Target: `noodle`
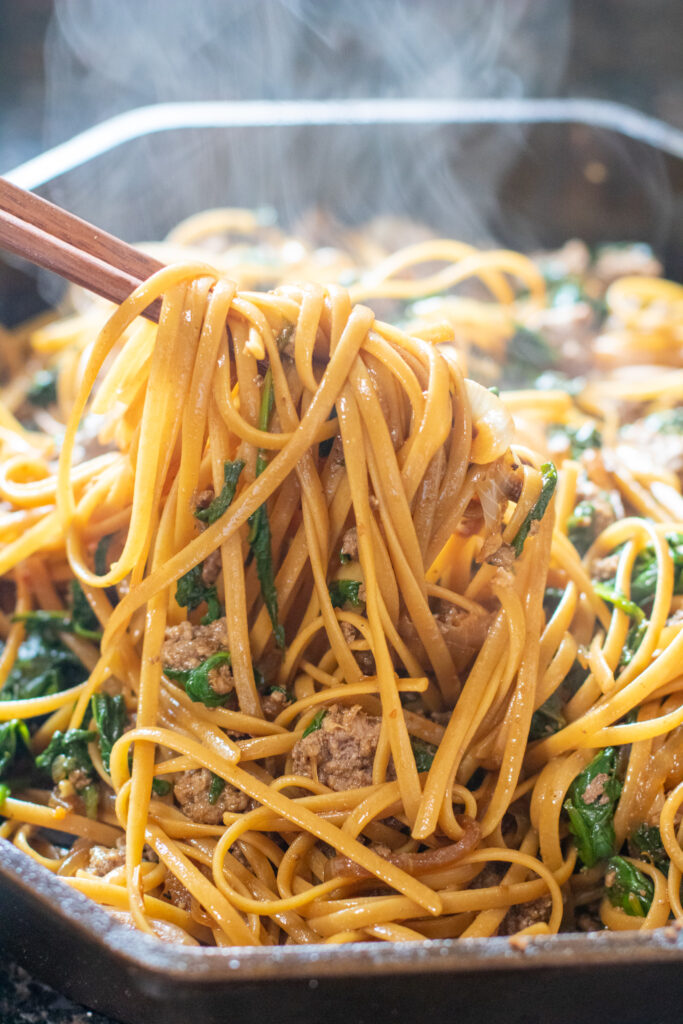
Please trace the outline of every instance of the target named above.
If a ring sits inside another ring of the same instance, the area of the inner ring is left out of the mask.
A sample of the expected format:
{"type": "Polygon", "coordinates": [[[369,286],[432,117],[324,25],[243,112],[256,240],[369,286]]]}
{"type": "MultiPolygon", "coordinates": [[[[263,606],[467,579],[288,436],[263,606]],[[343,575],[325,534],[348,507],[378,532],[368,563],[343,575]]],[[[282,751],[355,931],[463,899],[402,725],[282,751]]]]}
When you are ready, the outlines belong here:
{"type": "Polygon", "coordinates": [[[101,305],[32,330],[34,379],[6,354],[13,373],[0,401],[0,686],[0,834],[64,881],[139,929],[169,941],[216,946],[549,934],[565,928],[651,929],[681,918],[683,767],[683,625],[683,419],[669,377],[655,368],[683,366],[683,288],[636,271],[610,279],[603,253],[557,283],[544,260],[442,240],[420,242],[365,269],[355,235],[328,262],[325,280],[313,257],[287,269],[284,236],[247,211],[209,211],[178,227],[160,253],[169,263],[111,312],[101,305]],[[213,267],[202,258],[204,240],[235,235],[213,267]],[[573,394],[577,345],[583,345],[585,383],[573,394]],[[139,319],[146,306],[162,299],[158,328],[139,319]],[[347,291],[337,281],[354,266],[355,279],[347,291]],[[558,300],[560,287],[575,289],[571,303],[558,300]]]}

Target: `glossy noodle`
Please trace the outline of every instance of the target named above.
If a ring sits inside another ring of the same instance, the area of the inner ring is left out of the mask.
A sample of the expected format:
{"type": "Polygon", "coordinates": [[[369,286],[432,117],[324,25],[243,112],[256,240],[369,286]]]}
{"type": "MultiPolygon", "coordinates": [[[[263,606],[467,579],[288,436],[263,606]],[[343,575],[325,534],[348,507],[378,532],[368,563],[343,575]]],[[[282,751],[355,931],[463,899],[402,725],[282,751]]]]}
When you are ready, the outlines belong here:
{"type": "Polygon", "coordinates": [[[591,256],[579,242],[539,259],[422,237],[393,255],[371,230],[345,234],[344,247],[308,249],[245,211],[213,211],[183,224],[159,252],[168,265],[115,310],[76,294],[70,315],[2,335],[6,380],[0,412],[0,685],[0,834],[130,925],[170,941],[216,946],[371,941],[656,927],[681,916],[683,769],[683,418],[683,288],[660,278],[652,257],[636,247],[591,256]],[[158,327],[139,316],[157,296],[163,299],[158,327]]]}

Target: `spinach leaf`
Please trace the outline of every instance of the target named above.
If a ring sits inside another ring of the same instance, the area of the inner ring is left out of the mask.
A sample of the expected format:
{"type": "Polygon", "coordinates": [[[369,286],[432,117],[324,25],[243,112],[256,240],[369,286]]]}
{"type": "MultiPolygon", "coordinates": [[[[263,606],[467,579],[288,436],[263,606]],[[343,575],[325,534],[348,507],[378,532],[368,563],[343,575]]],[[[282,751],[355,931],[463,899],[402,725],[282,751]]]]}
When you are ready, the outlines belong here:
{"type": "Polygon", "coordinates": [[[215,586],[206,586],[202,580],[202,564],[200,563],[191,569],[177,581],[176,590],[176,602],[183,607],[187,607],[188,611],[193,611],[203,603],[207,603],[207,611],[201,620],[202,624],[209,624],[222,616],[222,611],[215,586]]]}
{"type": "Polygon", "coordinates": [[[28,634],[40,635],[46,642],[61,644],[59,633],[72,633],[86,639],[99,643],[102,636],[99,623],[88,603],[84,593],[78,581],[73,580],[70,585],[72,608],[71,615],[64,611],[39,609],[15,614],[12,621],[23,622],[28,634]]]}
{"type": "MultiPolygon", "coordinates": [[[[631,596],[633,601],[640,605],[644,605],[653,600],[656,588],[658,576],[656,555],[652,546],[648,545],[639,554],[636,558],[633,569],[631,587],[631,596]]],[[[674,594],[679,595],[683,594],[683,533],[670,533],[666,538],[672,560],[674,564],[674,594]]]]}
{"type": "Polygon", "coordinates": [[[44,370],[37,371],[26,395],[27,402],[37,407],[45,408],[57,401],[57,388],[58,372],[55,370],[44,370]]]}
{"type": "Polygon", "coordinates": [[[8,785],[0,783],[0,814],[6,799],[10,796],[10,789],[8,785]]]}
{"type": "Polygon", "coordinates": [[[0,724],[0,778],[6,775],[7,771],[15,759],[21,744],[27,753],[31,753],[29,732],[24,720],[14,719],[0,724]]]}
{"type": "Polygon", "coordinates": [[[221,795],[225,788],[226,784],[225,780],[211,772],[212,778],[208,796],[208,801],[211,805],[215,804],[221,795]]]}
{"type": "Polygon", "coordinates": [[[634,622],[629,629],[627,634],[619,664],[619,669],[629,665],[638,650],[643,639],[649,624],[645,619],[640,622],[634,622]]]}
{"type": "Polygon", "coordinates": [[[201,521],[212,524],[223,515],[233,500],[239,478],[245,464],[241,459],[233,461],[226,461],[223,468],[224,476],[224,485],[219,495],[215,497],[208,507],[195,510],[195,517],[201,521]]]}
{"type": "Polygon", "coordinates": [[[60,642],[57,631],[46,627],[45,622],[37,629],[32,631],[27,623],[29,634],[24,642],[20,645],[15,662],[0,694],[0,700],[10,700],[27,699],[52,694],[76,685],[87,678],[88,673],[78,657],[60,642]]]}
{"type": "Polygon", "coordinates": [[[108,556],[108,551],[115,534],[108,534],[102,536],[97,544],[94,555],[94,570],[96,574],[101,576],[106,575],[110,567],[108,556]]]}
{"type": "MultiPolygon", "coordinates": [[[[248,544],[255,561],[262,597],[270,618],[276,643],[283,651],[285,646],[285,635],[283,626],[279,621],[278,598],[274,580],[275,576],[272,555],[271,534],[266,503],[263,503],[249,518],[248,544]]],[[[272,371],[270,366],[265,375],[259,417],[259,429],[265,432],[268,428],[274,401],[272,371]]],[[[267,466],[267,454],[260,449],[256,461],[256,476],[260,475],[267,466]]]]}
{"type": "Polygon", "coordinates": [[[80,729],[69,729],[64,733],[56,730],[47,748],[35,760],[36,768],[49,773],[55,784],[67,779],[72,782],[75,790],[84,802],[88,817],[96,817],[98,798],[98,791],[96,783],[96,774],[87,747],[97,736],[97,733],[80,729]]]}
{"type": "Polygon", "coordinates": [[[322,723],[328,712],[327,709],[321,709],[315,714],[302,734],[302,739],[322,728],[322,723]]]}
{"type": "Polygon", "coordinates": [[[555,365],[557,361],[556,353],[541,334],[520,325],[516,325],[515,332],[507,343],[505,364],[503,370],[503,377],[506,384],[510,386],[528,386],[542,372],[549,369],[555,365]]]}
{"type": "Polygon", "coordinates": [[[347,605],[357,608],[364,607],[364,603],[360,598],[360,589],[362,585],[362,581],[346,579],[332,581],[329,585],[328,590],[333,608],[338,607],[342,608],[347,605]]]}
{"type": "Polygon", "coordinates": [[[554,463],[544,463],[541,467],[542,485],[539,497],[525,518],[512,542],[517,558],[521,555],[525,541],[530,531],[533,522],[539,521],[543,518],[557,485],[557,471],[554,463]]]}
{"type": "Polygon", "coordinates": [[[609,509],[614,510],[613,498],[608,491],[600,491],[595,500],[583,500],[576,505],[566,524],[568,538],[582,557],[603,530],[609,521],[609,509]]]}
{"type": "Polygon", "coordinates": [[[164,667],[164,674],[170,679],[180,682],[183,686],[187,694],[193,702],[200,702],[209,707],[216,707],[221,706],[226,702],[230,695],[229,693],[217,693],[210,684],[210,672],[222,665],[231,665],[231,657],[229,652],[223,650],[216,652],[193,669],[185,670],[176,670],[164,667]]]}
{"type": "Polygon", "coordinates": [[[564,706],[559,691],[555,691],[533,714],[530,727],[529,736],[530,741],[543,739],[561,730],[567,723],[564,713],[564,706]]]}
{"type": "Polygon", "coordinates": [[[650,908],[654,894],[654,885],[652,880],[623,857],[617,855],[609,859],[605,879],[606,894],[611,904],[622,909],[628,916],[645,917],[650,908]]]}
{"type": "Polygon", "coordinates": [[[650,861],[659,870],[668,875],[670,861],[662,841],[660,830],[657,826],[652,826],[642,823],[631,833],[629,840],[629,847],[633,855],[641,859],[650,861]]]}
{"type": "Polygon", "coordinates": [[[530,741],[543,739],[561,730],[567,723],[564,711],[565,705],[576,693],[587,677],[588,671],[581,666],[576,660],[558,689],[533,713],[529,735],[530,741]]]}
{"type": "Polygon", "coordinates": [[[71,619],[74,633],[82,637],[99,643],[102,636],[100,623],[90,605],[79,581],[73,579],[70,585],[71,607],[71,619]]]}
{"type": "Polygon", "coordinates": [[[578,459],[586,451],[592,449],[600,449],[602,445],[602,436],[595,423],[587,422],[577,427],[566,425],[553,425],[549,431],[549,439],[559,441],[567,441],[572,459],[578,459]]]}
{"type": "Polygon", "coordinates": [[[596,594],[606,602],[611,604],[615,607],[629,615],[638,624],[642,623],[645,618],[644,612],[638,605],[621,593],[617,591],[609,583],[598,581],[594,581],[593,588],[596,594]]]}
{"type": "Polygon", "coordinates": [[[601,750],[596,756],[572,782],[564,807],[569,817],[569,830],[574,835],[580,859],[585,866],[591,867],[597,862],[613,855],[615,851],[614,811],[621,791],[621,783],[617,776],[617,753],[615,748],[608,747],[601,750]]]}
{"type": "Polygon", "coordinates": [[[437,751],[437,747],[416,737],[411,737],[410,741],[414,756],[418,773],[426,772],[430,769],[437,751]]]}
{"type": "Polygon", "coordinates": [[[169,794],[171,790],[171,785],[169,781],[155,776],[152,781],[152,792],[158,796],[165,796],[169,794]]]}
{"type": "Polygon", "coordinates": [[[683,406],[677,406],[677,407],[652,413],[646,417],[645,423],[658,433],[671,434],[683,433],[683,406]]]}
{"type": "Polygon", "coordinates": [[[93,719],[99,734],[99,746],[103,764],[108,773],[110,769],[110,754],[115,743],[123,734],[126,721],[126,709],[124,699],[121,695],[113,696],[102,693],[96,693],[91,699],[91,706],[93,719]]]}

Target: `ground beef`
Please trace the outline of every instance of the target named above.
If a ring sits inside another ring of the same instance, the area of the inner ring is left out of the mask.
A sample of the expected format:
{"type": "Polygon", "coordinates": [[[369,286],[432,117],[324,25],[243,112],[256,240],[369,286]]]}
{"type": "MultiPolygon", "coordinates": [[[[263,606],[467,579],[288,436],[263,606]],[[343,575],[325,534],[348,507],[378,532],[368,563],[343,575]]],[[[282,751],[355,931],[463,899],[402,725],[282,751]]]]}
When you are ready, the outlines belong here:
{"type": "Polygon", "coordinates": [[[351,527],[343,535],[340,553],[347,556],[352,560],[358,560],[358,533],[356,527],[351,527]]]}
{"type": "Polygon", "coordinates": [[[593,579],[604,582],[614,579],[616,575],[618,567],[620,555],[618,553],[594,560],[591,569],[591,575],[593,579]]]}
{"type": "Polygon", "coordinates": [[[595,261],[590,269],[590,277],[598,280],[604,288],[622,276],[650,276],[657,277],[662,275],[662,265],[653,255],[649,248],[637,243],[629,245],[605,246],[601,248],[595,261]]]}
{"type": "Polygon", "coordinates": [[[177,907],[188,912],[191,910],[192,902],[192,897],[189,891],[180,881],[177,877],[169,872],[166,877],[163,888],[162,895],[177,907]]]}
{"type": "Polygon", "coordinates": [[[513,906],[509,909],[499,927],[498,934],[503,936],[512,935],[536,923],[549,921],[552,904],[551,896],[544,896],[533,901],[513,906]]]}
{"type": "Polygon", "coordinates": [[[86,870],[100,877],[104,876],[113,870],[123,866],[125,863],[125,850],[116,848],[108,848],[104,846],[96,845],[90,849],[88,862],[86,870]]]}
{"type": "MultiPolygon", "coordinates": [[[[222,560],[220,550],[215,550],[209,554],[202,564],[201,580],[204,585],[208,587],[212,586],[219,577],[222,567],[222,560]]],[[[194,494],[192,506],[194,512],[203,510],[209,507],[215,496],[214,490],[210,488],[194,494]]],[[[202,531],[206,528],[206,524],[200,520],[196,520],[202,531]]]]}
{"type": "Polygon", "coordinates": [[[242,812],[249,806],[248,796],[227,783],[215,803],[209,803],[209,795],[212,783],[212,773],[206,768],[184,771],[174,783],[174,796],[184,814],[193,821],[213,825],[222,824],[224,812],[242,812]]]}
{"type": "Polygon", "coordinates": [[[601,489],[586,477],[582,476],[577,480],[576,495],[576,504],[587,501],[593,505],[595,512],[593,520],[596,536],[613,523],[624,516],[624,510],[620,495],[617,491],[605,491],[601,489]]]}
{"type": "Polygon", "coordinates": [[[645,417],[627,425],[621,431],[621,439],[630,449],[634,449],[645,471],[658,466],[676,475],[683,487],[683,432],[662,430],[655,417],[645,417]]]}
{"type": "Polygon", "coordinates": [[[201,581],[207,587],[212,586],[218,578],[222,569],[222,559],[220,550],[215,550],[209,554],[202,564],[201,581]]]}
{"type": "Polygon", "coordinates": [[[591,253],[586,243],[578,239],[570,239],[560,248],[556,250],[539,252],[533,255],[533,259],[537,261],[552,278],[581,277],[587,272],[591,259],[591,253]]]}
{"type": "MultiPolygon", "coordinates": [[[[185,671],[195,668],[212,655],[219,651],[227,651],[228,647],[225,618],[221,618],[208,625],[194,625],[187,621],[175,626],[167,628],[161,654],[162,661],[165,667],[178,671],[185,671]]],[[[209,681],[215,692],[222,694],[231,692],[235,687],[229,665],[223,664],[210,672],[209,681]]]]}
{"type": "Polygon", "coordinates": [[[570,373],[579,373],[585,369],[587,349],[594,337],[597,329],[597,322],[595,314],[590,304],[586,302],[578,302],[539,310],[528,318],[525,325],[531,329],[539,332],[542,336],[559,355],[561,368],[570,373]]]}
{"type": "Polygon", "coordinates": [[[262,698],[261,704],[264,717],[269,721],[274,721],[288,703],[287,696],[279,690],[275,690],[262,698]]]}
{"type": "MultiPolygon", "coordinates": [[[[374,759],[380,732],[381,718],[367,715],[358,705],[350,707],[332,705],[323,719],[321,727],[298,741],[293,749],[292,764],[294,773],[310,777],[337,791],[353,789],[371,785],[374,759]]],[[[387,772],[387,778],[393,773],[387,772]]]]}
{"type": "Polygon", "coordinates": [[[588,805],[596,804],[601,805],[609,802],[609,798],[605,792],[605,785],[609,780],[610,776],[606,773],[598,773],[587,786],[582,795],[583,802],[588,805]]]}

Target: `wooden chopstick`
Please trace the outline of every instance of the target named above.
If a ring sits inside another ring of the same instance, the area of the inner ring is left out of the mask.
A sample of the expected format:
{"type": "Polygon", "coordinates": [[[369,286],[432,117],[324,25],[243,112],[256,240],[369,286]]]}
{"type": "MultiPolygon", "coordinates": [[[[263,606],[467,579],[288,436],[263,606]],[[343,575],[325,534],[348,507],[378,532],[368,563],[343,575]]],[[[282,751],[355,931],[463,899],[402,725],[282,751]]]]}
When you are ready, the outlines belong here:
{"type": "MultiPolygon", "coordinates": [[[[122,241],[45,200],[0,178],[0,247],[56,273],[70,281],[116,303],[121,302],[140,284],[164,265],[122,241]]],[[[158,300],[145,310],[144,316],[157,321],[162,303],[158,300]]]]}

